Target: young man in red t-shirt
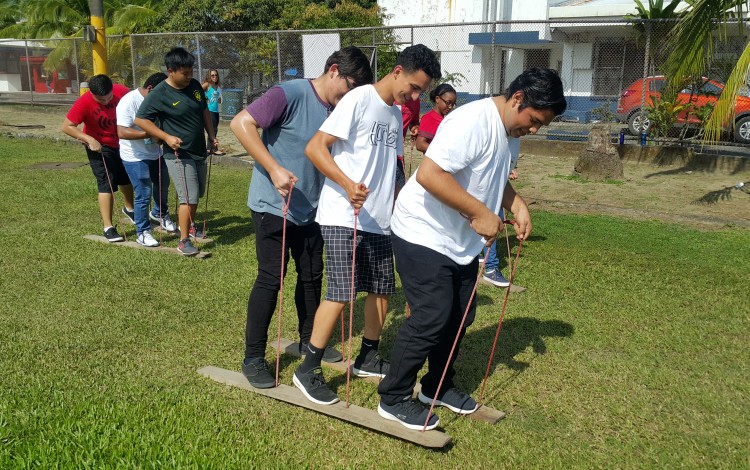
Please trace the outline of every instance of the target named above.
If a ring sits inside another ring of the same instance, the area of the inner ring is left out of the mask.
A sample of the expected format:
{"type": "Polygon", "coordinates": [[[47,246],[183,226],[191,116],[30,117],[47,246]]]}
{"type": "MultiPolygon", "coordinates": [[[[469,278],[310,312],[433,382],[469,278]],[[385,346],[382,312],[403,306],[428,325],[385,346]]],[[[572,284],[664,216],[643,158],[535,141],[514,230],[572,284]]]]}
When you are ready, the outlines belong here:
{"type": "Polygon", "coordinates": [[[124,214],[133,221],[134,217],[133,206],[133,188],[120,157],[116,121],[116,107],[120,100],[130,90],[123,85],[113,83],[108,76],[102,74],[92,77],[89,81],[89,91],[77,99],[67,114],[61,129],[64,133],[80,141],[85,145],[89,162],[97,182],[98,192],[98,202],[106,239],[111,242],[122,241],[123,237],[117,231],[112,221],[113,195],[119,188],[125,201],[124,214]],[[81,123],[85,124],[82,131],[78,127],[81,123]]]}

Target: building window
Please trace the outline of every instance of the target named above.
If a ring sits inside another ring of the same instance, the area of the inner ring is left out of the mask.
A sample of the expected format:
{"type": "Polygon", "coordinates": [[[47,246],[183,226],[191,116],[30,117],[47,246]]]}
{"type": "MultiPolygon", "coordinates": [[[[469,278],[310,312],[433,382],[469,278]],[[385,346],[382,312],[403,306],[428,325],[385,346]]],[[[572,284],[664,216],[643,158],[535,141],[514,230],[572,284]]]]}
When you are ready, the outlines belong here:
{"type": "Polygon", "coordinates": [[[643,70],[644,51],[633,42],[622,40],[609,40],[595,42],[593,54],[593,96],[618,96],[625,88],[638,79],[642,78],[643,70]]]}

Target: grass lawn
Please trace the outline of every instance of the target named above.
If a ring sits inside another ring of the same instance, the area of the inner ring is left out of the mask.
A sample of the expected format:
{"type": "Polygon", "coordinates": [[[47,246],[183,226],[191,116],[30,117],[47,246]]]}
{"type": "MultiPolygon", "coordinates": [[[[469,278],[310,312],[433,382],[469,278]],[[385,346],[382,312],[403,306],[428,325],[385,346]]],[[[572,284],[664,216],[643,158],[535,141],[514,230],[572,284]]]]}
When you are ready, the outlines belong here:
{"type": "MultiPolygon", "coordinates": [[[[517,281],[529,290],[511,296],[494,366],[485,392],[488,405],[507,411],[508,418],[493,426],[439,410],[443,428],[455,439],[451,449],[431,451],[247,392],[217,384],[196,374],[197,369],[208,364],[238,370],[243,354],[246,301],[255,271],[254,235],[245,204],[250,170],[217,166],[212,169],[209,228],[213,258],[201,260],[100,244],[81,237],[101,232],[94,179],[88,166],[61,170],[32,169],[30,165],[46,162],[85,162],[84,150],[78,145],[0,137],[0,228],[3,250],[0,266],[0,468],[163,467],[240,468],[340,467],[415,468],[616,468],[731,468],[750,467],[750,369],[748,360],[750,320],[750,231],[734,229],[704,233],[685,227],[596,216],[583,217],[534,212],[534,237],[523,246],[517,281]]],[[[469,392],[478,393],[502,304],[503,290],[480,286],[477,320],[468,331],[459,360],[457,382],[469,392]]],[[[385,355],[403,319],[404,299],[394,295],[383,341],[385,355]]],[[[374,384],[354,380],[351,401],[374,410],[379,402],[374,384]]],[[[297,339],[293,300],[294,276],[289,276],[285,296],[284,336],[297,339]]],[[[282,382],[290,384],[296,360],[282,359],[282,382]]],[[[327,371],[328,380],[344,395],[345,377],[327,371]]],[[[127,237],[134,239],[133,226],[127,226],[127,237]]],[[[356,306],[361,316],[362,296],[356,306]]]]}

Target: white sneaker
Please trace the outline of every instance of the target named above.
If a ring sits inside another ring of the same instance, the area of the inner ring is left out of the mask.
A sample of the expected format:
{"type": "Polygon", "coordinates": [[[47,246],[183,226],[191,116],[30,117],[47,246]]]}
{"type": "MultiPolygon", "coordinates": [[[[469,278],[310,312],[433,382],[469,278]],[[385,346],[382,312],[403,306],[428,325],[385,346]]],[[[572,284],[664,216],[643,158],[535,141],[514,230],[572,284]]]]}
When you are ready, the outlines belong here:
{"type": "Polygon", "coordinates": [[[137,236],[137,241],[140,245],[148,247],[154,247],[159,246],[159,242],[153,237],[150,231],[145,231],[137,236]]]}
{"type": "Polygon", "coordinates": [[[164,215],[160,221],[158,217],[153,215],[152,213],[149,213],[149,218],[153,221],[159,223],[162,229],[166,230],[168,232],[175,232],[178,230],[176,224],[172,220],[169,214],[164,215]]]}

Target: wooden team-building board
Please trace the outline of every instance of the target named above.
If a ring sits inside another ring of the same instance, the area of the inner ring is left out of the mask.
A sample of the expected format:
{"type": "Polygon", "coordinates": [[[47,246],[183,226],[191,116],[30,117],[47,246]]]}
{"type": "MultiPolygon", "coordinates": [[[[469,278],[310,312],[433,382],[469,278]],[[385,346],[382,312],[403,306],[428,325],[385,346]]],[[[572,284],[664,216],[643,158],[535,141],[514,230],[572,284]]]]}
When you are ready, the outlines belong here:
{"type": "Polygon", "coordinates": [[[387,420],[379,416],[376,411],[350,404],[348,409],[343,401],[330,405],[320,405],[310,401],[295,387],[283,384],[267,389],[257,389],[250,385],[242,373],[211,366],[207,366],[196,371],[201,375],[218,382],[262,395],[348,422],[368,429],[430,448],[443,448],[451,442],[451,436],[438,430],[422,431],[411,430],[394,421],[387,420]]]}
{"type": "MultiPolygon", "coordinates": [[[[134,241],[109,242],[104,236],[96,235],[84,235],[85,239],[101,242],[111,245],[122,246],[130,248],[134,248],[180,255],[183,256],[176,248],[172,247],[159,246],[155,247],[146,247],[141,245],[134,241]]],[[[198,254],[188,257],[193,258],[207,258],[211,256],[211,252],[207,251],[200,251],[198,254]]]]}

